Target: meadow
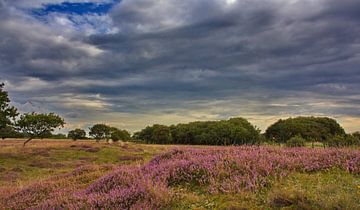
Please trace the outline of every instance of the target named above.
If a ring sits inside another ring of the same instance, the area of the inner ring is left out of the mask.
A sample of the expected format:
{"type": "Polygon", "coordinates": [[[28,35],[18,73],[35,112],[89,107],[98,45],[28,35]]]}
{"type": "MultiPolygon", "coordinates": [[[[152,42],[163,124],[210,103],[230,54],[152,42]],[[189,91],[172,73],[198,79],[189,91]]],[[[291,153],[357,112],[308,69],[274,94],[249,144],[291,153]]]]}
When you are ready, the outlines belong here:
{"type": "Polygon", "coordinates": [[[117,142],[110,144],[104,142],[60,140],[33,140],[26,147],[22,147],[23,140],[0,140],[0,209],[87,209],[91,208],[141,209],[360,209],[360,150],[353,148],[288,148],[276,146],[198,146],[158,145],[117,142]]]}

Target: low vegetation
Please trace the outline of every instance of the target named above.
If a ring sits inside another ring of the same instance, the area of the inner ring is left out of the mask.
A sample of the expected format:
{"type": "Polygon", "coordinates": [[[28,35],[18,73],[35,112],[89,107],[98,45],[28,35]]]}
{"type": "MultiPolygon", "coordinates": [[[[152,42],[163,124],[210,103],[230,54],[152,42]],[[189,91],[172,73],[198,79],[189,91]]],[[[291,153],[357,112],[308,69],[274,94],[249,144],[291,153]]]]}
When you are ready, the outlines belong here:
{"type": "MultiPolygon", "coordinates": [[[[26,167],[37,167],[42,170],[51,168],[58,163],[65,164],[54,168],[63,168],[64,172],[53,174],[48,178],[11,189],[11,185],[3,184],[0,188],[0,206],[8,208],[26,208],[45,209],[58,208],[85,209],[92,208],[99,209],[103,208],[134,209],[182,209],[186,208],[199,209],[259,208],[257,209],[286,207],[311,209],[326,208],[344,208],[357,209],[360,200],[357,194],[358,180],[360,173],[360,154],[359,150],[341,149],[327,149],[264,147],[252,146],[230,147],[175,147],[154,145],[128,144],[124,145],[118,144],[109,145],[105,144],[75,142],[56,145],[49,143],[48,148],[43,153],[31,150],[43,148],[38,145],[26,149],[42,156],[42,161],[36,161],[33,166],[22,167],[17,171],[27,171],[26,167]],[[95,152],[88,150],[90,148],[100,148],[95,152]],[[45,162],[54,159],[59,161],[45,162]],[[86,157],[98,158],[91,160],[86,157]],[[327,200],[324,196],[332,199],[327,200]]],[[[1,149],[1,155],[5,151],[20,149],[11,146],[1,149]]],[[[14,160],[9,157],[1,162],[14,161],[30,161],[25,159],[14,160]]],[[[10,165],[9,163],[4,172],[8,174],[10,165]]]]}

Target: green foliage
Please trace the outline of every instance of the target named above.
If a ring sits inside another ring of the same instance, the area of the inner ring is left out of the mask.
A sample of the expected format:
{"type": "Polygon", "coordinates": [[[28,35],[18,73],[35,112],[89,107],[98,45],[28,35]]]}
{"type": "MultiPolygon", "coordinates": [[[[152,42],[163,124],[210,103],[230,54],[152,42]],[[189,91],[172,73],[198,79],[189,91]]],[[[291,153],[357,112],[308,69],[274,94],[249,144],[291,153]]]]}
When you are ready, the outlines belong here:
{"type": "Polygon", "coordinates": [[[345,140],[345,145],[348,146],[359,146],[360,144],[360,139],[356,137],[356,135],[351,134],[347,134],[344,136],[345,140]]]}
{"type": "Polygon", "coordinates": [[[108,140],[111,139],[116,142],[116,141],[123,140],[130,140],[131,138],[130,134],[129,132],[125,130],[121,130],[117,128],[108,126],[104,124],[97,124],[90,128],[90,130],[89,135],[93,137],[98,141],[100,141],[100,139],[104,139],[108,140]]]}
{"type": "Polygon", "coordinates": [[[15,107],[9,105],[10,101],[9,97],[7,92],[3,90],[4,86],[4,85],[2,82],[0,85],[0,129],[4,128],[9,125],[13,125],[12,120],[14,120],[17,115],[18,115],[17,110],[15,107]]]}
{"type": "Polygon", "coordinates": [[[345,133],[344,129],[333,119],[325,117],[298,117],[294,118],[290,118],[285,120],[280,120],[273,124],[267,129],[265,134],[268,139],[274,141],[278,143],[285,143],[289,139],[294,136],[298,135],[302,136],[305,140],[310,141],[319,141],[324,142],[329,138],[336,135],[344,135],[345,133]]]}
{"type": "Polygon", "coordinates": [[[326,141],[326,145],[330,147],[340,147],[344,146],[344,137],[339,135],[335,135],[337,136],[334,136],[330,138],[326,141]]]}
{"type": "Polygon", "coordinates": [[[25,136],[23,134],[18,132],[11,126],[7,126],[5,127],[0,129],[0,138],[4,139],[7,138],[21,138],[25,136]]]}
{"type": "Polygon", "coordinates": [[[295,136],[291,138],[286,142],[286,146],[289,147],[304,147],[306,143],[306,140],[300,136],[295,136]]]}
{"type": "Polygon", "coordinates": [[[325,142],[326,145],[330,147],[338,147],[355,146],[359,146],[360,144],[360,140],[353,135],[349,134],[344,134],[346,135],[337,135],[330,138],[325,142]]]}
{"type": "Polygon", "coordinates": [[[27,135],[29,136],[29,140],[25,141],[24,145],[32,139],[37,137],[40,138],[44,138],[44,135],[47,135],[52,132],[55,128],[59,128],[64,126],[65,123],[63,119],[59,116],[53,113],[45,114],[40,114],[32,112],[33,113],[28,113],[20,116],[20,118],[17,122],[17,127],[23,132],[27,135]]]}
{"type": "Polygon", "coordinates": [[[113,127],[111,129],[111,134],[110,138],[114,141],[116,142],[117,141],[122,140],[126,141],[131,139],[131,137],[129,132],[125,130],[121,130],[117,128],[113,127]]]}
{"type": "Polygon", "coordinates": [[[359,140],[360,142],[360,132],[358,131],[353,133],[352,132],[352,136],[359,140]]]}
{"type": "Polygon", "coordinates": [[[170,128],[168,126],[155,124],[156,125],[151,126],[147,126],[146,128],[141,131],[137,133],[135,133],[134,138],[136,138],[145,141],[146,143],[161,144],[168,144],[172,143],[171,132],[170,128]]]}
{"type": "Polygon", "coordinates": [[[36,136],[41,139],[47,138],[51,138],[53,135],[51,131],[47,131],[43,133],[39,134],[41,135],[36,136]]]}
{"type": "Polygon", "coordinates": [[[95,124],[94,126],[90,128],[90,130],[89,135],[96,139],[97,143],[98,142],[102,139],[107,139],[107,141],[110,137],[111,132],[111,128],[108,126],[104,124],[95,124]]]}
{"type": "Polygon", "coordinates": [[[70,138],[75,141],[75,140],[80,139],[85,139],[86,137],[86,132],[82,129],[76,129],[69,131],[68,136],[68,138],[70,138]]]}
{"type": "Polygon", "coordinates": [[[149,126],[141,131],[134,134],[134,138],[142,140],[147,143],[170,144],[185,144],[208,145],[230,145],[253,144],[259,143],[260,137],[260,131],[243,118],[234,118],[227,120],[215,121],[193,122],[186,124],[181,124],[169,126],[157,125],[149,126]]]}

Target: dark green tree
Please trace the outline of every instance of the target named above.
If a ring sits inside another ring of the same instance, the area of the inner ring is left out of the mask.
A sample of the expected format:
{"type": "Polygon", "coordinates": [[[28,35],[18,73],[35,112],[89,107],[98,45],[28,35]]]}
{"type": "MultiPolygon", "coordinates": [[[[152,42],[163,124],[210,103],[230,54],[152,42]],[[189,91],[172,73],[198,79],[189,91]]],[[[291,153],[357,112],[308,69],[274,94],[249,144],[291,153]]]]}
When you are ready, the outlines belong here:
{"type": "Polygon", "coordinates": [[[117,128],[113,127],[111,127],[111,135],[110,133],[111,137],[110,137],[113,141],[117,142],[116,141],[122,140],[126,141],[131,139],[130,133],[129,132],[125,130],[121,130],[117,128]]]}
{"type": "Polygon", "coordinates": [[[2,82],[0,85],[0,129],[4,128],[8,126],[13,125],[13,121],[14,121],[16,116],[18,115],[17,110],[16,108],[10,105],[10,100],[6,91],[4,91],[4,85],[2,82]]]}
{"type": "Polygon", "coordinates": [[[111,132],[111,127],[108,126],[104,124],[95,124],[94,126],[90,128],[89,136],[90,135],[91,136],[98,142],[102,139],[104,139],[108,140],[110,138],[111,132]]]}
{"type": "Polygon", "coordinates": [[[34,138],[38,138],[47,133],[54,131],[54,129],[63,127],[65,123],[63,118],[53,113],[46,114],[42,114],[36,113],[32,112],[34,113],[28,113],[20,116],[20,118],[17,122],[16,124],[19,129],[29,137],[29,139],[24,142],[23,146],[24,146],[34,138]]]}
{"type": "Polygon", "coordinates": [[[86,132],[82,129],[78,129],[79,128],[69,131],[68,135],[68,139],[69,138],[75,141],[78,139],[85,139],[86,137],[86,132]]]}
{"type": "Polygon", "coordinates": [[[325,117],[298,117],[294,118],[289,118],[285,120],[279,120],[267,128],[265,135],[268,140],[274,141],[278,143],[284,143],[292,137],[296,136],[300,136],[306,140],[306,141],[313,142],[317,141],[324,142],[329,138],[338,135],[345,135],[344,129],[333,119],[325,117]]]}
{"type": "Polygon", "coordinates": [[[135,136],[141,140],[145,141],[146,143],[157,144],[170,144],[171,142],[171,134],[170,129],[168,126],[156,124],[152,126],[148,126],[144,129],[136,134],[135,136]]]}
{"type": "Polygon", "coordinates": [[[22,138],[23,136],[23,135],[15,130],[14,127],[10,126],[6,126],[5,128],[1,128],[0,131],[0,138],[4,139],[7,138],[22,138]]]}

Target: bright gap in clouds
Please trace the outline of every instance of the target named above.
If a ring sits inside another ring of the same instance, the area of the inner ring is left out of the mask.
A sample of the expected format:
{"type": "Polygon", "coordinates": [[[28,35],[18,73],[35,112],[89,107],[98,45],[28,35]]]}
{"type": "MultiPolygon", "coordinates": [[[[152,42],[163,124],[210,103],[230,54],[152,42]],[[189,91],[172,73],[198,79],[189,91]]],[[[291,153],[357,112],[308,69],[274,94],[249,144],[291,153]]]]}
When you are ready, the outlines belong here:
{"type": "Polygon", "coordinates": [[[39,21],[48,25],[51,27],[65,31],[85,33],[85,35],[114,33],[118,30],[112,26],[112,21],[109,17],[108,14],[113,7],[122,0],[111,0],[109,1],[87,2],[70,2],[68,1],[60,3],[52,3],[44,4],[40,7],[32,8],[27,9],[27,13],[39,21]]]}
{"type": "Polygon", "coordinates": [[[90,2],[78,3],[64,2],[60,4],[47,4],[45,5],[41,8],[32,9],[31,11],[34,16],[44,16],[48,15],[53,12],[71,14],[83,15],[88,14],[104,14],[108,13],[113,6],[120,1],[118,0],[114,0],[113,2],[109,3],[94,3],[90,2]]]}
{"type": "Polygon", "coordinates": [[[238,1],[236,0],[226,0],[226,3],[231,5],[232,4],[236,3],[238,1]]]}

